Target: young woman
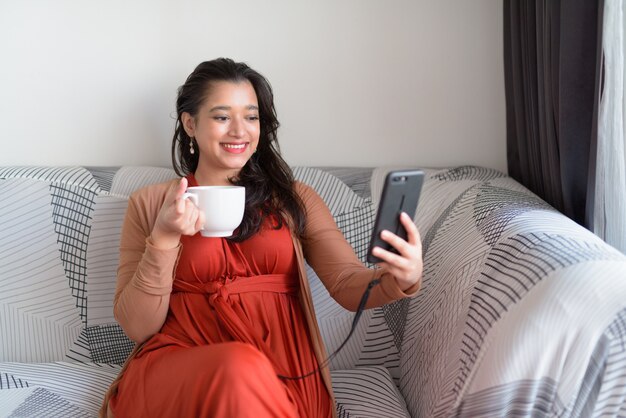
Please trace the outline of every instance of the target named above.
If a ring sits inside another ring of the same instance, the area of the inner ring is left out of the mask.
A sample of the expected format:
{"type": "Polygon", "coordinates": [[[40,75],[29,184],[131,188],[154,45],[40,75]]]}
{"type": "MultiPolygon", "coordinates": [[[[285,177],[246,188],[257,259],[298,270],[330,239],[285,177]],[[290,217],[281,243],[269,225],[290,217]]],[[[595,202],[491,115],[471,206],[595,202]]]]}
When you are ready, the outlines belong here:
{"type": "Polygon", "coordinates": [[[305,256],[335,300],[346,308],[354,311],[371,279],[380,278],[380,284],[372,289],[367,308],[379,306],[416,293],[420,287],[422,271],[421,241],[416,226],[405,213],[401,220],[408,233],[408,242],[388,232],[382,236],[399,251],[397,255],[379,248],[374,254],[384,260],[376,271],[364,268],[336,225],[323,200],[309,187],[294,180],[289,167],[279,155],[277,141],[278,125],[271,87],[265,78],[244,64],[221,58],[199,64],[179,90],[177,102],[177,119],[172,148],[173,165],[181,179],[140,189],[131,196],[122,233],[114,313],[127,335],[138,344],[107,394],[101,412],[103,416],[136,417],[330,417],[336,414],[328,368],[299,379],[289,379],[315,370],[327,357],[318,328],[304,266],[305,256]],[[191,202],[181,197],[189,185],[245,185],[246,203],[244,219],[231,238],[205,238],[198,234],[204,223],[203,216],[191,202]]]}

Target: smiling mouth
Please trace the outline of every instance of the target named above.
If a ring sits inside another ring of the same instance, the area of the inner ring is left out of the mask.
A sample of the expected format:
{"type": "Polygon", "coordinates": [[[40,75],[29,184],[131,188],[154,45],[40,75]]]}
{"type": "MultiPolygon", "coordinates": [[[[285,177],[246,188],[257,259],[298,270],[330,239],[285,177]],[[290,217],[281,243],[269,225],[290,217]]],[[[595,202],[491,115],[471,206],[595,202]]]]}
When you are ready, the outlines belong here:
{"type": "Polygon", "coordinates": [[[241,153],[245,151],[249,144],[250,143],[220,143],[221,147],[230,153],[241,153]]]}

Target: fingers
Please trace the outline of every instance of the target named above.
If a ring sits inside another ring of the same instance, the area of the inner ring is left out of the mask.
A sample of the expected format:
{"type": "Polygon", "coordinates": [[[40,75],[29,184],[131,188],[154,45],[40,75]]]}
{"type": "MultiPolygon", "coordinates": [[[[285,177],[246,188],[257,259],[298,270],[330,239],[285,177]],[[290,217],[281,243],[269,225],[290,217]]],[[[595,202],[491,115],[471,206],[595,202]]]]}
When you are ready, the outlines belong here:
{"type": "Polygon", "coordinates": [[[187,178],[183,177],[180,181],[178,185],[177,193],[176,198],[178,198],[182,196],[186,191],[188,187],[188,182],[187,178]]]}
{"type": "Polygon", "coordinates": [[[199,215],[196,221],[196,227],[198,231],[204,228],[205,222],[206,221],[204,212],[200,211],[198,211],[199,213],[199,215]]]}
{"type": "Polygon", "coordinates": [[[382,260],[379,264],[379,267],[384,268],[394,276],[403,289],[411,287],[421,277],[423,265],[422,260],[422,251],[421,238],[418,229],[411,219],[406,213],[402,213],[400,217],[402,224],[407,232],[407,241],[394,234],[389,231],[381,231],[381,238],[388,243],[400,253],[398,254],[391,252],[379,247],[375,247],[372,251],[373,255],[382,260]]]}
{"type": "Polygon", "coordinates": [[[411,218],[406,212],[402,212],[400,216],[400,220],[403,226],[407,232],[407,239],[408,243],[414,245],[421,242],[421,238],[418,231],[417,227],[411,218]]]}
{"type": "Polygon", "coordinates": [[[406,254],[411,244],[406,241],[398,236],[387,230],[383,230],[381,233],[381,238],[386,242],[390,244],[394,248],[402,255],[406,254]]]}
{"type": "Polygon", "coordinates": [[[378,247],[374,247],[372,250],[372,254],[377,257],[391,265],[400,267],[401,268],[407,268],[410,262],[410,259],[402,255],[396,254],[378,247]]]}
{"type": "Polygon", "coordinates": [[[187,190],[188,182],[186,178],[182,178],[176,183],[172,184],[167,193],[166,198],[159,216],[162,220],[161,227],[172,232],[176,232],[188,235],[197,232],[197,229],[194,231],[199,215],[199,210],[191,199],[182,197],[187,190]]]}
{"type": "Polygon", "coordinates": [[[378,247],[373,248],[373,254],[382,260],[377,266],[384,269],[389,273],[394,276],[398,284],[402,290],[408,289],[421,279],[423,267],[421,255],[421,247],[412,246],[412,250],[406,255],[398,255],[378,247]]]}
{"type": "Polygon", "coordinates": [[[187,179],[183,177],[179,182],[171,185],[167,193],[166,197],[169,201],[173,201],[181,197],[186,192],[188,185],[187,179]]]}
{"type": "Polygon", "coordinates": [[[421,238],[418,230],[415,224],[408,215],[403,211],[400,216],[400,220],[407,233],[407,241],[389,231],[385,230],[381,231],[381,238],[388,243],[399,252],[402,256],[408,256],[412,246],[417,246],[421,249],[421,238]]]}
{"type": "Polygon", "coordinates": [[[184,222],[188,224],[195,223],[199,211],[195,204],[189,199],[182,200],[184,207],[183,206],[182,218],[184,222]]]}
{"type": "Polygon", "coordinates": [[[194,203],[189,200],[184,200],[184,210],[179,219],[179,226],[182,234],[187,235],[193,235],[203,228],[204,224],[204,213],[197,208],[194,203]]]}
{"type": "Polygon", "coordinates": [[[188,199],[182,199],[183,194],[186,192],[188,183],[186,178],[182,178],[177,184],[172,185],[166,197],[166,204],[171,201],[174,206],[175,211],[178,215],[182,215],[185,211],[185,201],[188,199]]]}
{"type": "Polygon", "coordinates": [[[176,212],[181,215],[182,221],[181,230],[184,235],[194,235],[204,227],[205,219],[204,213],[198,209],[198,207],[189,199],[182,199],[183,194],[186,192],[188,183],[186,178],[182,178],[178,185],[175,196],[176,208],[176,212]]]}

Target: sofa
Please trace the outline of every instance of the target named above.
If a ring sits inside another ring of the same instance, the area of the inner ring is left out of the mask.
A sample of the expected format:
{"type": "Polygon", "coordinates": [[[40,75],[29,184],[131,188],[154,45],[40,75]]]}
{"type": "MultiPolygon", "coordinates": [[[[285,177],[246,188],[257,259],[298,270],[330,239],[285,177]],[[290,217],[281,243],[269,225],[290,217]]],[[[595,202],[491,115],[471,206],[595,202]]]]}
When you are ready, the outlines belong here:
{"type": "MultiPolygon", "coordinates": [[[[383,417],[626,416],[626,257],[557,211],[506,175],[492,169],[467,166],[427,170],[416,218],[423,242],[424,266],[423,287],[417,296],[365,311],[351,340],[330,364],[339,417],[383,417]]],[[[112,307],[121,227],[129,195],[138,188],[175,177],[171,169],[152,167],[0,167],[0,417],[96,417],[103,394],[134,346],[113,318],[112,307]]],[[[392,168],[294,167],[295,178],[312,186],[324,198],[341,229],[363,262],[385,174],[392,168]]],[[[346,337],[354,317],[331,299],[313,270],[308,269],[317,317],[326,346],[331,353],[346,337]]]]}

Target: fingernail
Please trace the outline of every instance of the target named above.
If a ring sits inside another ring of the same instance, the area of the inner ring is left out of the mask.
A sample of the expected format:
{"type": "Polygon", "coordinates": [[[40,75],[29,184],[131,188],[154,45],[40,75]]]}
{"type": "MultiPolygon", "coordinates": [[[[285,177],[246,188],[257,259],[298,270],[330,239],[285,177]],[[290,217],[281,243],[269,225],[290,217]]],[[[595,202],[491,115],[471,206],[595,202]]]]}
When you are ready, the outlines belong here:
{"type": "Polygon", "coordinates": [[[385,237],[389,236],[389,231],[387,230],[382,230],[381,233],[381,237],[385,237]]]}

